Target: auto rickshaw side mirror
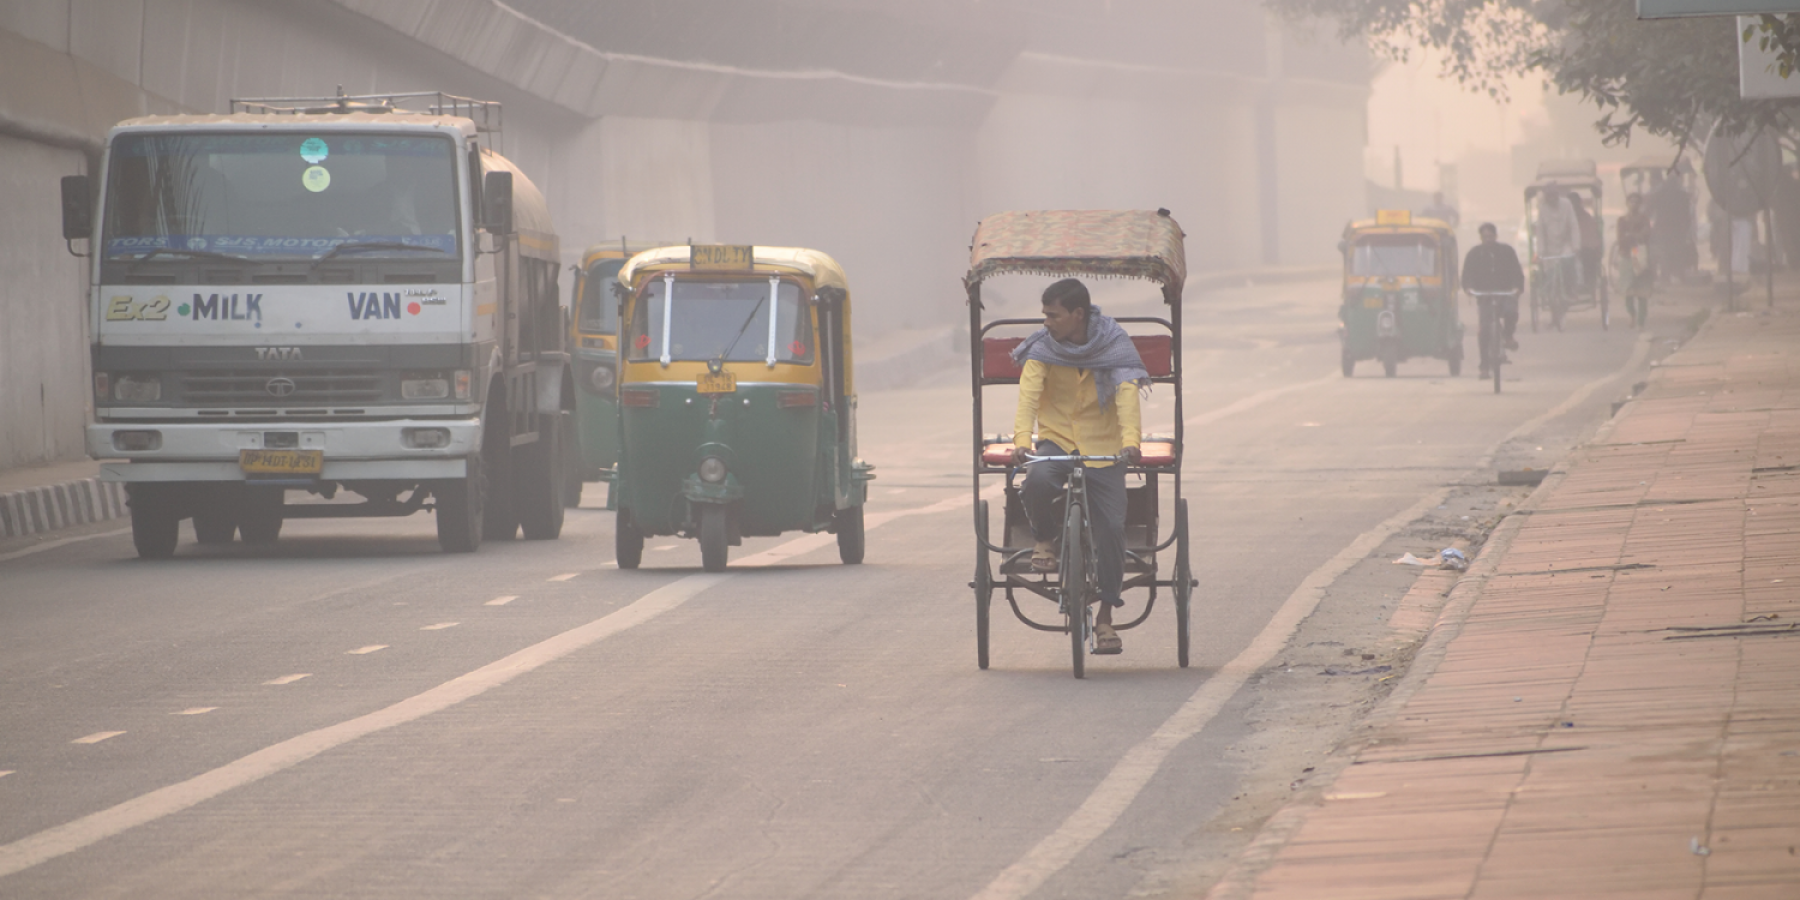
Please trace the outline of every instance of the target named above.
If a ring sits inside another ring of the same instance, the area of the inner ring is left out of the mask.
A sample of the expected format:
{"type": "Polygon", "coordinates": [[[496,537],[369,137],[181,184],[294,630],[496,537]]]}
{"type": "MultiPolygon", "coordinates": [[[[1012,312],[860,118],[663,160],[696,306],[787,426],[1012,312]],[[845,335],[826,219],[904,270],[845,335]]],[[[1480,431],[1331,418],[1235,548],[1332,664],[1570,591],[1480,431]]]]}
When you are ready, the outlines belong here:
{"type": "Polygon", "coordinates": [[[843,288],[835,286],[826,286],[818,289],[816,296],[820,305],[834,308],[840,305],[846,294],[843,288]]]}
{"type": "Polygon", "coordinates": [[[1347,254],[1349,247],[1348,242],[1344,240],[1340,240],[1337,244],[1337,249],[1341,256],[1342,255],[1347,254]]]}

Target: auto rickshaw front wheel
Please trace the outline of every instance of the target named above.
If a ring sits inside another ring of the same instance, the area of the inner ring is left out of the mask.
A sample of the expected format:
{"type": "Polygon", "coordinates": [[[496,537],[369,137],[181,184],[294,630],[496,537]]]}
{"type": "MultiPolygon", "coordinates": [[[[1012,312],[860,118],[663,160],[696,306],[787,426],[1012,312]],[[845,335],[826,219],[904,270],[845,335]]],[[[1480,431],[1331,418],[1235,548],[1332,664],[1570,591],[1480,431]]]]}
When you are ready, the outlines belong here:
{"type": "Polygon", "coordinates": [[[629,570],[637,569],[641,562],[644,544],[644,537],[634,524],[627,509],[619,509],[615,522],[615,557],[617,565],[620,569],[629,570]]]}
{"type": "Polygon", "coordinates": [[[716,503],[699,504],[698,512],[699,524],[698,533],[704,572],[723,572],[727,566],[729,534],[728,536],[726,508],[716,503]]]}
{"type": "Polygon", "coordinates": [[[863,507],[859,505],[836,511],[833,515],[834,528],[842,564],[855,565],[863,562],[865,549],[865,537],[863,507]]]}

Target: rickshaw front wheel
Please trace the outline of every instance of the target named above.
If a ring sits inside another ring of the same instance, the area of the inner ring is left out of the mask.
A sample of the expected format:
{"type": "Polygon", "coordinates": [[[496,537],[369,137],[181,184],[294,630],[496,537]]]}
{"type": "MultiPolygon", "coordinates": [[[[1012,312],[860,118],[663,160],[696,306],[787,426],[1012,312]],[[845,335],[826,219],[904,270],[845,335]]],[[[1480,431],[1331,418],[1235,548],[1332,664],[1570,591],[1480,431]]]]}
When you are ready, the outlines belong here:
{"type": "Polygon", "coordinates": [[[699,541],[701,550],[703,570],[709,572],[723,572],[727,567],[728,541],[726,508],[717,504],[700,504],[699,515],[699,541]]]}
{"type": "Polygon", "coordinates": [[[1061,598],[1067,632],[1070,636],[1073,674],[1076,679],[1085,678],[1085,653],[1087,640],[1087,607],[1088,603],[1086,566],[1087,560],[1081,504],[1070,503],[1065,518],[1062,553],[1058,564],[1061,598]]]}
{"type": "Polygon", "coordinates": [[[631,520],[628,510],[620,509],[616,517],[615,526],[615,555],[618,568],[626,570],[635,570],[640,566],[644,544],[644,537],[631,520]]]}
{"type": "Polygon", "coordinates": [[[859,505],[836,511],[833,515],[834,526],[841,562],[848,565],[855,565],[863,562],[865,550],[865,537],[863,507],[859,505]]]}

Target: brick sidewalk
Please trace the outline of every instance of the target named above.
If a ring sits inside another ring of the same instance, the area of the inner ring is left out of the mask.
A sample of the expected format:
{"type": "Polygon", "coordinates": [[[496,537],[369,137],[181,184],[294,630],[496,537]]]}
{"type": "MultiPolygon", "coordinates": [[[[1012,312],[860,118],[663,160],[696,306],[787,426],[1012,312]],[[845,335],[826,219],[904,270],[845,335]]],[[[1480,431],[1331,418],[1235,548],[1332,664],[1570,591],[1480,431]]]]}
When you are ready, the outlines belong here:
{"type": "Polygon", "coordinates": [[[1800,316],[1720,318],[1656,370],[1646,391],[1544,483],[1527,512],[1509,519],[1454,593],[1442,622],[1441,662],[1393,699],[1363,745],[1345,750],[1338,776],[1319,796],[1285,809],[1209,896],[1259,898],[1800,898],[1800,316]]]}

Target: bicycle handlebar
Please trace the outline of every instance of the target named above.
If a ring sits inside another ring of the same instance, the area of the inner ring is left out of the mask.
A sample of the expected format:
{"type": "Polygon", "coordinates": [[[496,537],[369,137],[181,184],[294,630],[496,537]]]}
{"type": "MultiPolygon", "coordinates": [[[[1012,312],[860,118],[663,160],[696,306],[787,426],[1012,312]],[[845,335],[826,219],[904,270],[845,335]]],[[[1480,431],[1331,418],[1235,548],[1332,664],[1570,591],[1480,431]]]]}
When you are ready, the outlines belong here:
{"type": "Polygon", "coordinates": [[[1038,456],[1027,453],[1026,458],[1026,464],[1048,461],[1067,461],[1072,462],[1101,461],[1114,462],[1119,461],[1120,456],[1094,456],[1072,455],[1038,456]]]}

